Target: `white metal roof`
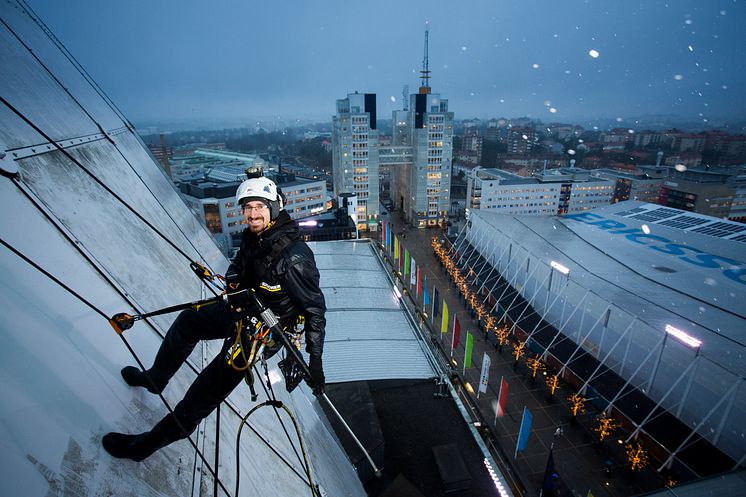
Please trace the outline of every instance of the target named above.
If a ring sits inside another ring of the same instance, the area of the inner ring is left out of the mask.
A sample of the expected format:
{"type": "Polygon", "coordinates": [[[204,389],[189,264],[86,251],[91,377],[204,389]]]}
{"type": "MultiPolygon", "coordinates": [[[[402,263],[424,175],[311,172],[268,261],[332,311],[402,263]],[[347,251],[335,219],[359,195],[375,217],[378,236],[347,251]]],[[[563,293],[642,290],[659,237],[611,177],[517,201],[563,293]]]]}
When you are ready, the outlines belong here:
{"type": "Polygon", "coordinates": [[[477,210],[472,211],[475,230],[497,230],[548,264],[553,260],[569,268],[572,280],[656,329],[661,330],[668,324],[684,329],[703,339],[702,350],[735,372],[746,373],[746,358],[743,354],[746,341],[746,255],[741,242],[719,238],[619,215],[641,207],[647,210],[649,205],[635,201],[628,201],[575,215],[544,217],[528,217],[508,216],[477,210]]]}
{"type": "Polygon", "coordinates": [[[321,276],[321,286],[325,296],[328,310],[326,315],[327,323],[324,356],[324,369],[328,383],[381,379],[418,379],[435,377],[435,373],[424,352],[425,345],[417,338],[412,322],[408,319],[393,290],[393,285],[376,255],[373,246],[367,240],[353,241],[319,242],[311,244],[321,276]]]}

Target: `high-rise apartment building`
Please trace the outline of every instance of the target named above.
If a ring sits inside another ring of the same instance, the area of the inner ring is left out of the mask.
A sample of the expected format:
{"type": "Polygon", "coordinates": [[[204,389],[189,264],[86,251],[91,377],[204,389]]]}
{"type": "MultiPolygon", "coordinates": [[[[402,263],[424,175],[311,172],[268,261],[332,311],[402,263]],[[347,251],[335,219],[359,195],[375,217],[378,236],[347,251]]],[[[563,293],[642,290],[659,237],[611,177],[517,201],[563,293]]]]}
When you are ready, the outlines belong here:
{"type": "Polygon", "coordinates": [[[376,230],[379,211],[379,162],[378,158],[379,136],[376,121],[376,95],[372,93],[360,93],[356,92],[336,101],[336,112],[332,121],[332,157],[334,194],[336,199],[342,194],[354,194],[357,198],[357,217],[356,221],[359,230],[376,230]]]}
{"type": "Polygon", "coordinates": [[[426,28],[425,39],[425,55],[419,91],[409,96],[409,106],[393,112],[393,125],[391,145],[381,146],[376,125],[376,94],[348,94],[347,98],[338,100],[332,128],[332,150],[334,193],[337,198],[344,192],[357,195],[358,230],[376,230],[379,211],[379,169],[382,162],[386,173],[386,182],[390,187],[390,199],[395,209],[401,210],[408,222],[417,227],[435,226],[444,222],[450,205],[450,186],[453,150],[453,113],[448,111],[448,101],[433,93],[428,85],[429,76],[427,47],[428,33],[426,28]]]}
{"type": "Polygon", "coordinates": [[[431,92],[428,49],[428,40],[429,32],[426,27],[423,66],[421,73],[421,84],[417,94],[410,94],[408,111],[393,111],[394,132],[392,146],[411,146],[412,162],[405,162],[398,169],[396,180],[392,182],[392,200],[397,209],[401,210],[409,223],[420,228],[437,225],[444,222],[450,205],[450,186],[452,169],[453,143],[453,113],[448,111],[448,101],[439,94],[431,92]]]}
{"type": "MultiPolygon", "coordinates": [[[[410,110],[406,112],[405,124],[399,133],[394,134],[394,146],[411,145],[411,162],[405,162],[398,169],[395,180],[392,185],[392,199],[396,208],[401,210],[409,223],[418,227],[435,226],[444,221],[450,204],[450,185],[453,150],[453,113],[448,111],[448,101],[438,94],[430,93],[430,87],[422,86],[419,93],[410,95],[410,110]]],[[[401,111],[394,111],[394,119],[401,116],[401,111]]]]}

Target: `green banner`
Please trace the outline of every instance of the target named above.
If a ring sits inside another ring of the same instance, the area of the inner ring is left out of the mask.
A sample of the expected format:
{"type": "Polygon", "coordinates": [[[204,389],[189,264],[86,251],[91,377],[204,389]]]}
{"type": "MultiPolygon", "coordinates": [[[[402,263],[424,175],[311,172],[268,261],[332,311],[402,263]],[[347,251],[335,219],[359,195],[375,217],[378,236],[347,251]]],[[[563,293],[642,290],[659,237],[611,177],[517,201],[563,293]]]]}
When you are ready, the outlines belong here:
{"type": "Polygon", "coordinates": [[[467,332],[466,346],[464,364],[464,368],[472,368],[472,362],[473,340],[473,335],[469,332],[467,332]]]}

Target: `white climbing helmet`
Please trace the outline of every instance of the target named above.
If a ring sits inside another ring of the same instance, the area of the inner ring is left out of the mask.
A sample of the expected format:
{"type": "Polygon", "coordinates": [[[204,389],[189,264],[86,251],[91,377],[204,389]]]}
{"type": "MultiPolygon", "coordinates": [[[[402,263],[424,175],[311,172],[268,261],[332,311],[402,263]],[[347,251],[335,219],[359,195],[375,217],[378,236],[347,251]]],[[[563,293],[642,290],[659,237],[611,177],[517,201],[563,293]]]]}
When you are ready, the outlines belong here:
{"type": "Polygon", "coordinates": [[[283,205],[282,197],[275,183],[266,177],[262,176],[248,179],[239,185],[236,195],[236,203],[242,206],[246,202],[252,200],[262,200],[269,204],[271,219],[275,219],[284,206],[283,205]]]}

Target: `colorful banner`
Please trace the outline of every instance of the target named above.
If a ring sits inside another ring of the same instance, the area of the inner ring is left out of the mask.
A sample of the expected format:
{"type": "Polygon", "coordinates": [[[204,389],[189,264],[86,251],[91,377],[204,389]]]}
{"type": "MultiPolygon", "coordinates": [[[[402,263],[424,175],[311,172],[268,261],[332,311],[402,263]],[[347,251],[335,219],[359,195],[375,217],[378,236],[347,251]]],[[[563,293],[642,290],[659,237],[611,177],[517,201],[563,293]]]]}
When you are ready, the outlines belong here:
{"type": "Polygon", "coordinates": [[[491,359],[487,354],[486,351],[483,355],[482,368],[481,367],[480,381],[478,390],[477,397],[479,397],[479,393],[486,393],[489,379],[489,371],[491,363],[491,359]]]}
{"type": "Polygon", "coordinates": [[[473,335],[469,332],[467,332],[466,343],[464,363],[464,373],[466,368],[472,368],[473,339],[473,335]]]}
{"type": "MultiPolygon", "coordinates": [[[[416,296],[419,298],[423,291],[424,286],[423,285],[424,272],[423,272],[421,267],[419,266],[417,267],[416,286],[416,296]]],[[[424,302],[424,305],[427,305],[428,302],[424,302]]]]}
{"type": "Polygon", "coordinates": [[[404,257],[404,267],[403,274],[410,274],[410,266],[411,268],[410,259],[410,255],[409,250],[405,248],[404,257]]]}
{"type": "Polygon", "coordinates": [[[399,241],[398,237],[394,237],[394,260],[399,259],[399,255],[400,250],[399,247],[399,241]]]}
{"type": "Polygon", "coordinates": [[[441,333],[445,334],[448,330],[448,321],[449,323],[448,308],[447,304],[444,299],[443,302],[443,312],[441,326],[441,333]]]}
{"type": "Polygon", "coordinates": [[[385,248],[387,245],[387,226],[388,222],[384,221],[382,223],[382,243],[385,248]]]}
{"type": "Polygon", "coordinates": [[[501,379],[500,388],[498,396],[498,400],[496,412],[496,419],[505,415],[506,411],[506,405],[508,393],[508,388],[509,386],[504,376],[501,379]]]}
{"type": "Polygon", "coordinates": [[[555,481],[559,478],[559,474],[556,471],[555,464],[553,456],[553,447],[550,447],[550,451],[545,469],[540,495],[554,495],[555,481]]]}
{"type": "Polygon", "coordinates": [[[427,280],[425,275],[423,275],[423,293],[424,291],[423,300],[423,307],[431,304],[431,300],[429,291],[428,290],[427,280]]]}
{"type": "Polygon", "coordinates": [[[410,287],[414,287],[417,283],[417,273],[419,269],[416,264],[414,257],[411,257],[410,276],[410,287]]]}
{"type": "Polygon", "coordinates": [[[532,416],[529,410],[524,406],[523,414],[515,452],[514,457],[515,459],[517,457],[517,453],[526,449],[531,429],[532,421],[532,416]]]}

